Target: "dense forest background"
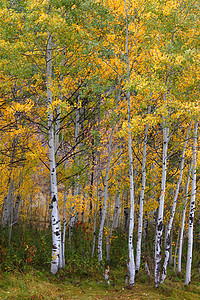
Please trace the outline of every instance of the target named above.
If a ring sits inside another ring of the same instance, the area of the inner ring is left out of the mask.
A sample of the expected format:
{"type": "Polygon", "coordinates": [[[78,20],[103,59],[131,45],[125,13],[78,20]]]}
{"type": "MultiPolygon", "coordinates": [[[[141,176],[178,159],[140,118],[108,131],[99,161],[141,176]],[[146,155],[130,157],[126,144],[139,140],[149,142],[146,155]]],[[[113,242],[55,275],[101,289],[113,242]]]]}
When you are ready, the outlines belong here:
{"type": "Polygon", "coordinates": [[[199,190],[200,158],[198,138],[199,134],[200,97],[200,12],[199,1],[129,0],[86,0],[82,1],[76,0],[27,0],[12,1],[2,0],[0,4],[0,188],[1,222],[0,268],[6,271],[25,268],[29,265],[50,270],[54,274],[64,267],[71,274],[75,273],[88,274],[93,270],[101,268],[108,273],[108,268],[124,268],[127,281],[131,287],[142,272],[146,281],[153,278],[156,288],[165,281],[169,269],[184,278],[186,286],[190,283],[192,272],[198,275],[200,240],[200,197],[199,190]]]}

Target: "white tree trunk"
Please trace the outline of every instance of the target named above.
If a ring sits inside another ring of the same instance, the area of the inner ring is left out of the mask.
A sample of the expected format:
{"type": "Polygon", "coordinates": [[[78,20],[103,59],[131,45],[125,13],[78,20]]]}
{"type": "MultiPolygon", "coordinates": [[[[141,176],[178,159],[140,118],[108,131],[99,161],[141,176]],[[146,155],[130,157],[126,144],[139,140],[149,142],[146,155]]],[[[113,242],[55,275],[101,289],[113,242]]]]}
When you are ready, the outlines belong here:
{"type": "Polygon", "coordinates": [[[174,259],[174,272],[176,272],[176,268],[177,254],[178,246],[180,231],[180,230],[179,228],[178,235],[175,248],[174,259]]]}
{"type": "Polygon", "coordinates": [[[172,266],[173,264],[173,227],[172,230],[170,237],[170,244],[171,246],[170,245],[169,258],[169,265],[172,266]]]}
{"type": "Polygon", "coordinates": [[[191,280],[191,271],[192,259],[193,239],[193,233],[194,215],[195,207],[196,187],[196,169],[197,153],[196,155],[197,149],[197,136],[198,126],[198,122],[196,122],[194,126],[194,130],[193,149],[193,153],[192,172],[192,188],[191,193],[190,212],[189,217],[188,236],[188,246],[187,259],[186,268],[185,283],[187,286],[190,282],[191,280]]]}
{"type": "Polygon", "coordinates": [[[158,213],[156,229],[155,248],[155,268],[154,272],[155,282],[155,287],[159,287],[158,286],[160,282],[160,278],[161,258],[161,247],[162,243],[163,223],[164,204],[165,192],[166,184],[167,164],[167,154],[169,138],[168,135],[170,130],[166,127],[164,121],[163,123],[163,147],[162,168],[162,173],[161,192],[159,206],[158,213]]]}
{"type": "MultiPolygon", "coordinates": [[[[128,265],[129,275],[129,284],[130,286],[134,286],[135,276],[135,268],[134,255],[133,240],[134,218],[134,187],[133,170],[133,166],[132,145],[132,139],[130,121],[131,123],[131,115],[130,92],[128,89],[127,93],[128,107],[128,141],[129,163],[129,169],[130,191],[130,211],[129,230],[128,241],[129,261],[128,265]]],[[[125,0],[125,4],[126,24],[126,53],[127,75],[127,79],[128,87],[130,84],[130,73],[129,52],[129,30],[128,13],[126,0],[125,0]]]]}
{"type": "Polygon", "coordinates": [[[190,168],[188,174],[186,185],[185,194],[185,199],[183,211],[182,218],[181,226],[180,237],[179,245],[178,258],[178,265],[177,270],[179,274],[181,271],[182,252],[183,242],[184,229],[185,219],[187,204],[188,198],[188,194],[190,179],[192,168],[192,162],[191,160],[190,168]]]}
{"type": "Polygon", "coordinates": [[[47,49],[46,60],[46,64],[47,86],[47,103],[49,111],[48,116],[48,133],[49,151],[50,173],[51,198],[51,206],[52,210],[51,214],[52,228],[52,241],[53,245],[52,248],[51,271],[53,274],[57,273],[58,269],[62,267],[62,261],[61,259],[62,255],[61,232],[61,227],[58,203],[57,182],[56,169],[55,154],[54,139],[53,116],[53,112],[51,111],[52,99],[51,85],[52,69],[52,36],[48,33],[47,49]]]}
{"type": "Polygon", "coordinates": [[[178,195],[180,186],[182,179],[184,167],[185,157],[185,153],[189,137],[190,130],[191,128],[192,123],[191,121],[187,132],[186,138],[182,152],[181,160],[180,165],[180,173],[176,188],[174,197],[173,202],[171,213],[167,229],[165,239],[165,258],[163,266],[161,279],[161,283],[163,283],[166,278],[167,274],[167,267],[169,259],[170,241],[170,237],[173,221],[175,213],[178,195]]]}
{"type": "Polygon", "coordinates": [[[141,258],[141,245],[142,239],[143,221],[143,208],[144,196],[146,181],[146,160],[147,138],[149,126],[147,123],[145,130],[143,146],[143,151],[142,170],[142,182],[140,198],[139,209],[138,228],[137,242],[136,255],[136,273],[140,272],[139,271],[141,258]]]}
{"type": "Polygon", "coordinates": [[[107,164],[105,180],[104,187],[104,198],[103,205],[102,216],[99,230],[98,243],[98,258],[99,264],[102,260],[102,247],[103,231],[105,219],[107,206],[108,185],[108,177],[110,168],[110,164],[112,151],[111,147],[112,143],[113,135],[114,133],[115,123],[113,123],[112,129],[109,142],[108,149],[108,160],[107,164]]]}
{"type": "Polygon", "coordinates": [[[107,233],[106,240],[106,261],[109,262],[110,258],[110,248],[111,246],[110,239],[112,235],[112,228],[110,228],[110,215],[111,211],[110,213],[111,206],[110,203],[111,205],[110,201],[111,202],[110,198],[110,194],[109,192],[108,202],[107,213],[107,217],[106,222],[107,220],[106,224],[107,230],[108,233],[110,230],[110,234],[107,233]]]}
{"type": "Polygon", "coordinates": [[[67,224],[66,219],[66,214],[65,209],[66,211],[66,206],[67,192],[65,187],[64,194],[63,210],[63,230],[62,245],[62,265],[64,269],[65,265],[65,245],[66,229],[67,224]]]}

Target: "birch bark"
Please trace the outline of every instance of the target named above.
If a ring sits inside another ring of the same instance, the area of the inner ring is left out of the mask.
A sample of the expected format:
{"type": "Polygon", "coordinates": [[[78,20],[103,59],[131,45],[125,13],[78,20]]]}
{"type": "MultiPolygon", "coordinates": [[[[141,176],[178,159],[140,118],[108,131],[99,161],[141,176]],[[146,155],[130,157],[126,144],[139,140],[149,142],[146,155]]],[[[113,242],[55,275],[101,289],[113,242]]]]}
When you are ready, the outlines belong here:
{"type": "Polygon", "coordinates": [[[154,272],[155,282],[155,287],[159,287],[158,286],[160,282],[160,277],[161,257],[161,246],[162,242],[163,224],[164,203],[165,192],[166,184],[167,164],[167,154],[169,138],[168,136],[169,134],[169,128],[166,127],[165,122],[163,122],[163,145],[162,166],[162,173],[161,192],[159,205],[158,212],[157,223],[156,227],[155,248],[155,268],[154,272]]]}
{"type": "Polygon", "coordinates": [[[163,283],[166,278],[167,274],[167,267],[169,259],[170,241],[170,237],[173,221],[175,213],[178,195],[180,186],[182,179],[184,166],[185,158],[185,153],[187,145],[192,122],[191,121],[187,132],[186,138],[182,152],[180,167],[180,173],[176,188],[174,197],[173,202],[173,204],[169,221],[166,233],[165,240],[165,258],[163,266],[161,279],[161,283],[163,283]]]}
{"type": "Polygon", "coordinates": [[[102,248],[103,230],[105,220],[107,205],[108,187],[108,178],[109,174],[111,157],[112,151],[111,147],[112,143],[113,136],[114,132],[115,124],[114,122],[113,124],[110,136],[108,148],[108,160],[107,164],[105,180],[104,197],[102,213],[102,217],[99,230],[98,243],[98,258],[99,264],[102,260],[102,248]]]}
{"type": "Polygon", "coordinates": [[[52,250],[51,267],[51,271],[53,274],[57,273],[58,269],[62,267],[62,255],[61,232],[61,227],[59,211],[58,204],[57,181],[56,170],[55,153],[54,138],[53,114],[51,107],[52,103],[51,80],[52,76],[52,36],[48,33],[47,47],[46,60],[46,66],[47,88],[47,95],[48,117],[48,137],[49,151],[50,173],[51,199],[51,206],[52,210],[51,214],[52,230],[52,250]]]}
{"type": "MultiPolygon", "coordinates": [[[[142,170],[142,183],[140,197],[139,215],[138,222],[138,232],[137,239],[136,258],[136,273],[140,272],[139,271],[141,258],[141,245],[142,239],[143,221],[143,210],[144,196],[146,181],[146,162],[147,138],[149,126],[147,123],[145,130],[143,146],[143,151],[142,170]]],[[[150,112],[148,107],[148,113],[150,112]]]]}
{"type": "Polygon", "coordinates": [[[63,210],[63,227],[62,242],[62,266],[64,269],[65,265],[65,246],[66,230],[67,223],[66,220],[66,206],[67,192],[65,187],[64,194],[63,210]]]}
{"type": "Polygon", "coordinates": [[[190,209],[189,218],[188,237],[188,247],[187,258],[186,267],[185,284],[187,285],[190,283],[191,279],[191,271],[192,259],[193,239],[193,233],[194,215],[195,207],[196,187],[196,171],[197,151],[197,136],[198,126],[198,122],[196,122],[194,126],[194,130],[193,147],[193,153],[192,172],[192,185],[191,196],[190,209]]]}
{"type": "Polygon", "coordinates": [[[185,199],[183,211],[182,218],[181,226],[180,237],[179,245],[178,258],[178,265],[177,270],[179,274],[181,271],[182,252],[183,242],[184,227],[185,221],[186,210],[187,206],[188,198],[188,194],[190,179],[192,168],[192,160],[191,162],[188,174],[186,185],[185,195],[185,199]]]}
{"type": "MultiPolygon", "coordinates": [[[[132,139],[130,121],[131,123],[131,111],[130,96],[130,92],[128,89],[127,93],[128,107],[128,141],[129,163],[129,169],[130,191],[130,213],[129,230],[128,241],[129,261],[128,265],[129,275],[129,284],[130,286],[134,286],[135,276],[135,266],[134,257],[133,240],[134,218],[134,187],[133,170],[133,166],[132,145],[132,139]]],[[[125,0],[125,4],[126,24],[126,53],[127,75],[127,79],[128,87],[130,84],[130,73],[129,52],[129,30],[128,15],[127,4],[126,0],[125,0]]]]}

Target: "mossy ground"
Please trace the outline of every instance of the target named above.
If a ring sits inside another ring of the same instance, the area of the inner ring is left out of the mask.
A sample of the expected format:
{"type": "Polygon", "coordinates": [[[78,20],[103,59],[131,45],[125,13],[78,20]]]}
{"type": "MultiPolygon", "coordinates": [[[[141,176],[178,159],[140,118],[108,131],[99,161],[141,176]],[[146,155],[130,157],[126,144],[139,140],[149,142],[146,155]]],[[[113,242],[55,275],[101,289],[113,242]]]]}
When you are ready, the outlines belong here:
{"type": "Polygon", "coordinates": [[[114,276],[115,280],[112,279],[112,273],[111,276],[111,282],[110,287],[105,283],[100,273],[93,276],[89,276],[81,277],[77,276],[70,277],[65,271],[61,271],[58,275],[53,275],[45,271],[39,271],[31,268],[22,273],[18,271],[12,272],[1,272],[0,277],[0,299],[54,299],[58,300],[65,299],[180,299],[200,299],[200,283],[198,278],[188,286],[184,286],[184,279],[178,278],[178,277],[167,279],[166,282],[156,289],[154,288],[152,279],[144,283],[138,275],[135,286],[131,289],[125,286],[123,277],[121,272],[115,272],[114,276]]]}

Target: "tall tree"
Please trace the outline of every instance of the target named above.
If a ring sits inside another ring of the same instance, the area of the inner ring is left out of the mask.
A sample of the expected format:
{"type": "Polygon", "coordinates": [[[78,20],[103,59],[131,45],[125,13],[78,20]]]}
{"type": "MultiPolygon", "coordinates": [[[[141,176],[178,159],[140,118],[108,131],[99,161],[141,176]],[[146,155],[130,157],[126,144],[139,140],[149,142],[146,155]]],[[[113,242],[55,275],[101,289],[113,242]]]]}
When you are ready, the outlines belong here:
{"type": "Polygon", "coordinates": [[[191,193],[190,210],[189,215],[188,234],[188,245],[187,258],[186,267],[185,284],[187,285],[190,283],[191,279],[191,272],[192,260],[193,240],[193,236],[194,216],[195,209],[196,191],[196,176],[197,156],[197,143],[198,135],[197,137],[198,125],[198,121],[196,121],[194,127],[193,147],[192,169],[192,186],[191,193]]]}

